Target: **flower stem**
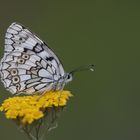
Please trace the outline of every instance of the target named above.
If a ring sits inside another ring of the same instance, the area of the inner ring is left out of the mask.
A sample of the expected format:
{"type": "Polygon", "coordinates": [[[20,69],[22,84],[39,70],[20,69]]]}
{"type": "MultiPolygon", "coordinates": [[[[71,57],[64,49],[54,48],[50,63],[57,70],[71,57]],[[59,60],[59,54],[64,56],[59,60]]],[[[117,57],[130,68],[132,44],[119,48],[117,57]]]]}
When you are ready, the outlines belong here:
{"type": "Polygon", "coordinates": [[[33,136],[30,132],[28,132],[26,128],[22,128],[25,133],[26,135],[27,133],[28,138],[31,140],[39,140],[33,136]]]}

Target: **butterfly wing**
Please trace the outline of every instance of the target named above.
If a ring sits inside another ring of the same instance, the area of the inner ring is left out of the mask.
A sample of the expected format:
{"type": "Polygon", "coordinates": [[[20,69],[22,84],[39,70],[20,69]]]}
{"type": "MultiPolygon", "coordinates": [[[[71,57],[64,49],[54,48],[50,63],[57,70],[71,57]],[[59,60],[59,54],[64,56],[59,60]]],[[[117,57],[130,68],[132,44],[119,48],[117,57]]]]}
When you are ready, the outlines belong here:
{"type": "Polygon", "coordinates": [[[12,23],[7,30],[5,37],[5,44],[4,55],[2,59],[1,60],[0,69],[1,79],[4,84],[5,87],[13,94],[18,94],[22,92],[26,94],[31,94],[37,91],[39,92],[48,91],[52,89],[54,84],[59,78],[65,74],[63,67],[58,58],[48,46],[34,34],[22,25],[16,23],[12,23]]]}

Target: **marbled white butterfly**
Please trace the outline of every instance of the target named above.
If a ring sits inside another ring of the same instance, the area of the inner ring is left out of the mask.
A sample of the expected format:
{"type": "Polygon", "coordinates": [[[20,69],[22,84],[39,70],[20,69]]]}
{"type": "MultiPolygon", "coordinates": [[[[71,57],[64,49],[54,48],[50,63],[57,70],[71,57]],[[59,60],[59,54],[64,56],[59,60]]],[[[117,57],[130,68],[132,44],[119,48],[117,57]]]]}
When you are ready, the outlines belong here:
{"type": "MultiPolygon", "coordinates": [[[[42,92],[46,91],[55,90],[59,90],[63,89],[64,85],[70,81],[72,80],[72,76],[74,72],[78,70],[82,70],[83,69],[79,68],[69,73],[65,73],[62,65],[58,58],[54,53],[48,46],[48,45],[41,40],[33,33],[23,26],[17,23],[12,23],[7,30],[5,37],[5,45],[3,58],[1,59],[0,66],[0,70],[1,80],[3,83],[6,89],[10,91],[13,94],[22,94],[20,93],[28,94],[32,94],[36,92],[42,93],[42,92]]],[[[91,68],[94,65],[90,65],[91,68]]]]}

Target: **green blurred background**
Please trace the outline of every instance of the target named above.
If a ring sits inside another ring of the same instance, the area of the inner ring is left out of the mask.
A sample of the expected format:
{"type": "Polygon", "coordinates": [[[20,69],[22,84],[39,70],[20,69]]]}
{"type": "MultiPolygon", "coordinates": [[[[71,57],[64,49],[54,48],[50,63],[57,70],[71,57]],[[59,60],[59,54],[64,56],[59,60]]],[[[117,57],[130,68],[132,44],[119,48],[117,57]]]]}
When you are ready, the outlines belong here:
{"type": "MultiPolygon", "coordinates": [[[[94,72],[87,71],[76,74],[73,81],[64,88],[71,90],[74,96],[70,101],[68,107],[59,120],[59,127],[53,131],[48,136],[47,140],[119,140],[140,140],[140,92],[140,77],[139,79],[140,71],[140,2],[137,0],[95,0],[72,0],[68,1],[64,0],[42,0],[38,1],[32,0],[8,0],[0,0],[0,54],[3,55],[4,39],[4,35],[7,28],[11,23],[16,21],[21,23],[29,28],[40,36],[43,40],[47,42],[60,58],[67,72],[80,65],[92,63],[96,65],[94,72]]],[[[1,112],[0,117],[0,140],[25,140],[27,139],[23,132],[22,134],[13,122],[5,119],[4,115],[1,112]]],[[[1,84],[0,90],[0,102],[1,102],[10,95],[1,84]]]]}

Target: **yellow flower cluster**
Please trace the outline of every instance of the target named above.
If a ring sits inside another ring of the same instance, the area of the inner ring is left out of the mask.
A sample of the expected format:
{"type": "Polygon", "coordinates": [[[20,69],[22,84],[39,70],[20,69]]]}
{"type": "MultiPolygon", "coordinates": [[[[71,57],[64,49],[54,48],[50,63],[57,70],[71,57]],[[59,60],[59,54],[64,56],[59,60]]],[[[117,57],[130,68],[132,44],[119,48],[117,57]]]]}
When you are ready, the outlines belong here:
{"type": "Polygon", "coordinates": [[[47,92],[43,95],[42,96],[38,95],[24,96],[19,96],[11,97],[5,100],[1,106],[0,109],[0,111],[4,111],[7,119],[18,119],[20,120],[22,124],[31,124],[32,122],[41,118],[44,116],[44,113],[47,108],[56,107],[62,107],[66,105],[67,104],[67,100],[73,95],[68,91],[64,91],[65,90],[61,91],[53,91],[47,92]]]}

